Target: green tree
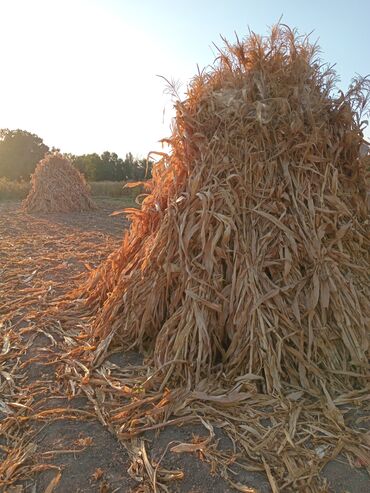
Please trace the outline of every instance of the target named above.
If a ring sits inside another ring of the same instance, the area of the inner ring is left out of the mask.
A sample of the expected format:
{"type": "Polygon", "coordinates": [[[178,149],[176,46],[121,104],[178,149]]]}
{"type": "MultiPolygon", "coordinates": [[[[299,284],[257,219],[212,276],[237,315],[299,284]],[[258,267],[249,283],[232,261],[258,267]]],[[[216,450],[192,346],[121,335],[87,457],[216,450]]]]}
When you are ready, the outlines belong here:
{"type": "Polygon", "coordinates": [[[4,176],[10,179],[16,180],[20,179],[29,180],[30,176],[33,172],[37,164],[45,155],[49,151],[49,147],[45,145],[42,139],[36,135],[26,131],[18,129],[16,130],[0,129],[0,176],[4,176]]]}
{"type": "Polygon", "coordinates": [[[84,174],[87,180],[92,181],[123,181],[132,180],[137,181],[151,178],[152,161],[145,159],[137,159],[129,152],[123,161],[115,152],[104,151],[100,156],[96,153],[77,156],[67,155],[73,164],[78,168],[80,172],[84,174]]]}
{"type": "Polygon", "coordinates": [[[124,174],[124,168],[122,159],[118,157],[117,153],[113,153],[106,151],[101,156],[102,165],[101,172],[104,180],[119,181],[125,179],[124,174]]]}
{"type": "Polygon", "coordinates": [[[73,157],[71,161],[77,168],[81,173],[85,175],[86,179],[90,181],[97,181],[102,179],[99,171],[98,171],[101,167],[102,162],[100,157],[96,152],[91,154],[87,154],[73,157]]]}
{"type": "Polygon", "coordinates": [[[151,178],[152,177],[152,173],[153,161],[149,159],[142,159],[138,161],[138,171],[140,175],[139,181],[140,180],[146,180],[151,178]]]}

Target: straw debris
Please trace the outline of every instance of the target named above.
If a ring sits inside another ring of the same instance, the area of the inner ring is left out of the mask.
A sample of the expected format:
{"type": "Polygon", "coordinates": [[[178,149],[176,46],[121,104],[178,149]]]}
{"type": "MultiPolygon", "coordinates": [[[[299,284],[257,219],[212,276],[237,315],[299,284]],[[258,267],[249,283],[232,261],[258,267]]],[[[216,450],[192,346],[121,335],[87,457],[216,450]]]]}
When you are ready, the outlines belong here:
{"type": "Polygon", "coordinates": [[[22,204],[23,210],[30,212],[43,212],[47,213],[56,212],[75,212],[93,210],[97,208],[91,199],[88,186],[83,176],[65,157],[58,153],[51,153],[39,162],[31,179],[32,188],[29,194],[22,204]]]}

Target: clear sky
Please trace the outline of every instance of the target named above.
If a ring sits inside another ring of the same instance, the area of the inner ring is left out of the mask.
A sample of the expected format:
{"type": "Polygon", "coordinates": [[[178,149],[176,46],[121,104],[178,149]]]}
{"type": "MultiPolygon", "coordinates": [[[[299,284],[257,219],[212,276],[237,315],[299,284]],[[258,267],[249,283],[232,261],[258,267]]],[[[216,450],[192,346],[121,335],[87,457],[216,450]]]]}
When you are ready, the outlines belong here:
{"type": "Polygon", "coordinates": [[[282,16],[282,22],[299,29],[302,34],[313,31],[312,40],[320,40],[323,61],[334,63],[341,79],[340,88],[345,90],[352,76],[357,73],[363,75],[370,73],[370,0],[222,0],[188,0],[184,1],[166,0],[0,0],[1,75],[0,80],[0,128],[19,128],[36,133],[50,146],[59,147],[63,152],[82,153],[110,151],[123,155],[130,150],[134,155],[145,156],[150,150],[159,149],[158,140],[170,134],[169,124],[172,113],[171,97],[163,93],[166,83],[156,75],[182,81],[184,85],[196,72],[196,65],[203,67],[213,62],[216,53],[211,42],[222,45],[220,34],[234,40],[234,30],[241,38],[247,34],[248,28],[263,35],[282,16]]]}

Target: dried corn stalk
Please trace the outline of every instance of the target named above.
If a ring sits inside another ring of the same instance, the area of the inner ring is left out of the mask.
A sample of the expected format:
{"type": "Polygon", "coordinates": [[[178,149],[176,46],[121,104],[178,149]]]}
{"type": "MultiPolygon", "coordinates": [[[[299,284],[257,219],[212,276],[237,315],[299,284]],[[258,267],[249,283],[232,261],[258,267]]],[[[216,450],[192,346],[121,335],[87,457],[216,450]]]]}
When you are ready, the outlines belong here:
{"type": "MultiPolygon", "coordinates": [[[[152,425],[154,419],[166,421],[171,412],[185,413],[186,408],[201,415],[220,419],[251,460],[263,463],[273,489],[289,484],[301,487],[318,472],[326,460],[316,454],[312,442],[322,440],[316,430],[322,430],[333,458],[343,449],[362,455],[367,446],[358,433],[345,426],[337,403],[362,402],[366,394],[369,341],[369,243],[366,172],[370,156],[360,151],[363,141],[361,116],[366,110],[368,81],[355,81],[348,94],[333,95],[334,73],[319,62],[316,47],[284,26],[276,26],[268,39],[254,35],[221,51],[215,66],[192,79],[185,101],[177,101],[176,126],[168,142],[173,150],[154,167],[151,189],[140,210],[126,210],[132,221],[121,245],[92,275],[77,295],[85,297],[88,312],[94,311],[91,335],[100,342],[94,357],[98,366],[110,344],[148,351],[155,367],[153,389],[171,388],[169,408],[156,406],[151,413],[123,406],[121,414],[125,420],[118,432],[127,437],[152,425]],[[257,430],[260,417],[266,412],[266,399],[260,394],[244,393],[254,381],[269,396],[274,413],[276,436],[266,427],[257,448],[255,435],[246,434],[245,427],[255,419],[257,430]],[[176,399],[176,389],[182,389],[186,396],[176,399]]],[[[317,483],[312,482],[310,491],[319,491],[317,483]]]]}
{"type": "Polygon", "coordinates": [[[88,186],[82,174],[64,157],[56,152],[48,155],[39,162],[31,179],[32,188],[29,194],[22,204],[24,210],[31,212],[76,212],[81,211],[94,210],[96,207],[91,199],[88,186]]]}
{"type": "Polygon", "coordinates": [[[95,335],[104,339],[112,333],[128,346],[152,348],[157,367],[179,359],[190,364],[174,364],[166,367],[173,377],[195,383],[212,373],[214,365],[220,363],[231,379],[249,372],[263,377],[268,392],[281,391],[286,382],[308,389],[321,389],[321,381],[329,381],[333,388],[347,388],[365,373],[368,347],[369,285],[368,212],[366,206],[365,164],[360,152],[363,136],[353,107],[360,97],[360,87],[337,99],[331,96],[333,73],[322,69],[315,58],[316,50],[306,39],[296,39],[291,31],[278,27],[267,40],[253,35],[243,43],[226,47],[214,68],[194,78],[185,101],[177,103],[176,127],[171,138],[172,153],[161,160],[155,168],[151,192],[144,201],[141,210],[128,210],[133,225],[126,233],[121,247],[92,276],[86,290],[90,302],[104,303],[95,323],[95,335]]]}

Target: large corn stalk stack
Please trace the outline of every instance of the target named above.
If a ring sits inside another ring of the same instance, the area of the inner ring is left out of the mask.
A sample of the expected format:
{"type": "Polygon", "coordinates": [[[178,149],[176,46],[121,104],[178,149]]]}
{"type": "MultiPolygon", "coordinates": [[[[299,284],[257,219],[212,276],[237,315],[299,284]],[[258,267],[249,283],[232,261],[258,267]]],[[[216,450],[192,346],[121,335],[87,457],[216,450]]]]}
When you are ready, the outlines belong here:
{"type": "Polygon", "coordinates": [[[32,189],[22,205],[24,210],[30,212],[42,212],[46,213],[59,212],[76,212],[94,210],[96,207],[91,199],[88,186],[82,174],[63,156],[57,153],[51,153],[39,162],[31,178],[32,189]]]}
{"type": "MultiPolygon", "coordinates": [[[[249,459],[263,462],[273,489],[287,482],[301,488],[298,478],[309,477],[328,449],[334,456],[345,447],[361,457],[361,438],[347,429],[337,405],[364,401],[368,373],[369,325],[369,241],[366,174],[369,158],[359,151],[363,141],[361,115],[366,105],[366,81],[355,81],[347,94],[333,92],[334,72],[320,63],[316,47],[286,28],[278,25],[267,39],[252,34],[244,41],[223,48],[214,67],[200,73],[191,81],[185,101],[177,101],[176,126],[168,142],[172,149],[154,168],[151,189],[139,210],[127,210],[132,222],[120,248],[92,275],[84,289],[88,307],[98,309],[93,322],[93,336],[99,343],[94,362],[101,362],[109,345],[137,348],[151,356],[159,389],[186,389],[189,408],[204,398],[209,412],[223,420],[223,426],[242,443],[249,459]],[[264,432],[258,420],[253,436],[243,429],[270,406],[276,397],[276,422],[280,408],[283,433],[264,432]],[[326,445],[316,453],[315,444],[324,439],[326,445]],[[257,394],[244,392],[257,382],[257,394]],[[258,436],[266,441],[257,449],[258,436]],[[277,459],[289,447],[287,458],[277,459]],[[346,435],[339,448],[337,438],[346,435]],[[236,420],[228,427],[232,414],[236,420]]],[[[205,416],[204,406],[199,405],[197,413],[205,416]]]]}

